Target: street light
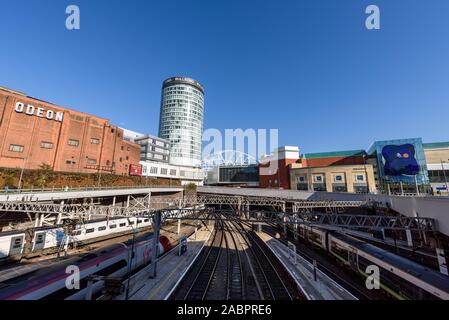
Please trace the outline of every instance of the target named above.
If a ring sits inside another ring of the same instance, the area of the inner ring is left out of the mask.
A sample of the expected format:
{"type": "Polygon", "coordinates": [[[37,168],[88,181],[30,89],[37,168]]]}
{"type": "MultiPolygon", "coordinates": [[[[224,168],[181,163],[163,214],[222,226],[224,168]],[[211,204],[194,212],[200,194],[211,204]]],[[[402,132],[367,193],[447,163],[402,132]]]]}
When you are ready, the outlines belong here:
{"type": "Polygon", "coordinates": [[[20,176],[19,181],[18,189],[21,190],[22,185],[22,181],[25,168],[26,164],[26,158],[24,157],[23,159],[22,157],[23,163],[20,176]]]}
{"type": "Polygon", "coordinates": [[[364,168],[366,181],[367,187],[367,193],[370,193],[369,183],[368,172],[367,174],[366,160],[366,156],[364,153],[363,157],[364,161],[364,168]]]}
{"type": "Polygon", "coordinates": [[[446,163],[445,161],[441,160],[441,164],[444,178],[445,181],[446,191],[449,195],[448,183],[447,178],[445,172],[444,163],[446,163]]]}
{"type": "MultiPolygon", "coordinates": [[[[135,241],[136,237],[137,229],[131,222],[130,218],[128,216],[127,221],[128,219],[128,225],[132,227],[133,233],[132,245],[131,252],[132,253],[128,254],[129,262],[127,274],[128,278],[126,291],[125,300],[129,300],[130,284],[131,277],[132,265],[133,261],[135,257],[134,251],[135,249],[135,241]]],[[[136,221],[134,222],[137,222],[137,218],[136,221]]]]}

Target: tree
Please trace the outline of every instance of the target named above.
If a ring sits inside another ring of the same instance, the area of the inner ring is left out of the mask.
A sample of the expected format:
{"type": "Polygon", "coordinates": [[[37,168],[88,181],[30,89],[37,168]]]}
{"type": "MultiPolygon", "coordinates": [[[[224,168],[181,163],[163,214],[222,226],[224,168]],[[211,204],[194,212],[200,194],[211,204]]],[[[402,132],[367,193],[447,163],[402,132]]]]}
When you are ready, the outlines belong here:
{"type": "Polygon", "coordinates": [[[184,189],[186,190],[184,191],[191,192],[196,192],[197,188],[197,185],[193,183],[188,183],[190,184],[185,185],[184,189]]]}
{"type": "Polygon", "coordinates": [[[43,163],[39,166],[39,170],[37,178],[34,180],[34,184],[40,187],[44,187],[50,175],[53,170],[51,166],[47,164],[43,163]]]}
{"type": "Polygon", "coordinates": [[[3,187],[12,187],[14,185],[15,177],[16,175],[12,172],[6,172],[4,175],[4,183],[3,187]]]}

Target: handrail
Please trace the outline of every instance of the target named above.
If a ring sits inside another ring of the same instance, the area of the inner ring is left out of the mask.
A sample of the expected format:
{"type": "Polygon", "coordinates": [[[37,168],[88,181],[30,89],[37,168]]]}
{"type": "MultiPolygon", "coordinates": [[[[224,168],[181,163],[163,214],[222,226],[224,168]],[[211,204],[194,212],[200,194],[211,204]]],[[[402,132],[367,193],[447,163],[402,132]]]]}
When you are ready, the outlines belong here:
{"type": "Polygon", "coordinates": [[[182,188],[182,186],[158,185],[142,185],[140,186],[118,186],[88,187],[72,187],[50,188],[43,188],[21,189],[16,189],[0,190],[0,195],[20,194],[33,193],[58,192],[62,192],[85,191],[107,190],[130,189],[155,188],[182,188]]]}

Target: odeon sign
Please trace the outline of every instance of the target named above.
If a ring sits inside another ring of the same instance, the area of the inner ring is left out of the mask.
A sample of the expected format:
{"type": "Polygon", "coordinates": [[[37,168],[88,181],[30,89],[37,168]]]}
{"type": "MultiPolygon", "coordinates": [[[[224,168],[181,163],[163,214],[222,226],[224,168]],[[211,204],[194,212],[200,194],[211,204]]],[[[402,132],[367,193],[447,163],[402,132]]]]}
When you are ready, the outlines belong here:
{"type": "Polygon", "coordinates": [[[43,108],[39,107],[36,108],[35,106],[29,104],[27,105],[21,102],[17,102],[15,106],[15,111],[19,113],[24,113],[28,115],[33,115],[41,118],[45,118],[49,120],[52,120],[62,122],[63,120],[64,113],[60,111],[47,110],[43,108]]]}

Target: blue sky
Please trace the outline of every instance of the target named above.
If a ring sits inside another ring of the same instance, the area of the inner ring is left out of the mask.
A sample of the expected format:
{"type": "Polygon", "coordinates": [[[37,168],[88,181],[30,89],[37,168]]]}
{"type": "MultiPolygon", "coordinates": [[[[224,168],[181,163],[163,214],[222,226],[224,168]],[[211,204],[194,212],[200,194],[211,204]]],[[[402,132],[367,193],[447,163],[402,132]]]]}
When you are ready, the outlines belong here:
{"type": "Polygon", "coordinates": [[[206,90],[205,128],[279,128],[280,145],[299,145],[304,152],[313,152],[367,148],[372,141],[408,137],[422,137],[425,142],[449,140],[449,98],[449,1],[445,0],[370,0],[273,0],[269,1],[213,0],[154,1],[79,0],[0,0],[0,29],[2,33],[0,48],[0,85],[25,92],[34,97],[110,119],[112,123],[138,131],[157,134],[158,128],[161,83],[165,78],[176,75],[193,77],[202,83],[206,90]],[[76,3],[81,9],[81,31],[65,30],[65,7],[76,3]],[[381,30],[369,31],[365,28],[365,9],[368,4],[377,4],[381,11],[381,30]]]}

